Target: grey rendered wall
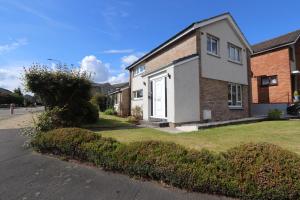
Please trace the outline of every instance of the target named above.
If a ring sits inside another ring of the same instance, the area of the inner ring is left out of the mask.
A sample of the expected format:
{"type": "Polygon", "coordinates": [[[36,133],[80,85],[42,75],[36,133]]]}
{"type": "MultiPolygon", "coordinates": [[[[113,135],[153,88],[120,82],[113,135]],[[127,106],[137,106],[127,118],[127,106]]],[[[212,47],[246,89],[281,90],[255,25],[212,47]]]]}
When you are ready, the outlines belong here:
{"type": "Polygon", "coordinates": [[[176,123],[191,122],[200,121],[200,113],[199,78],[199,70],[198,57],[188,62],[174,66],[174,106],[174,118],[175,118],[174,122],[176,123]]]}

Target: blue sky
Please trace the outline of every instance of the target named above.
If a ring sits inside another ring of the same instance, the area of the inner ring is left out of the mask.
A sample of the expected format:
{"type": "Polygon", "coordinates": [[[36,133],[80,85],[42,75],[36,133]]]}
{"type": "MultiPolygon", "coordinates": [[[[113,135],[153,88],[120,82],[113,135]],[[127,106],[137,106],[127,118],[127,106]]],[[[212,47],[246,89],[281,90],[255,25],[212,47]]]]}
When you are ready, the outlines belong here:
{"type": "Polygon", "coordinates": [[[156,0],[147,1],[129,0],[42,0],[0,0],[0,87],[12,89],[20,84],[19,75],[23,66],[27,66],[34,62],[52,65],[56,62],[47,61],[48,58],[58,59],[64,63],[75,65],[94,72],[94,81],[99,82],[109,81],[114,82],[122,82],[128,78],[124,67],[193,22],[226,12],[230,12],[251,44],[259,42],[300,28],[299,1],[267,1],[209,0],[205,1],[195,0],[174,0],[170,1],[156,0]]]}

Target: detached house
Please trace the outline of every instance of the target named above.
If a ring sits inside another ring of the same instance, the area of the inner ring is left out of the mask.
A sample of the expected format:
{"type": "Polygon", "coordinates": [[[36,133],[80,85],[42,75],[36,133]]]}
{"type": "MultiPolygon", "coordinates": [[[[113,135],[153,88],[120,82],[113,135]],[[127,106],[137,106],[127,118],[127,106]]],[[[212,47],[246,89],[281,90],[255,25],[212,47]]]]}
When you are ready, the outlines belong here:
{"type": "Polygon", "coordinates": [[[249,82],[250,56],[251,48],[235,21],[229,13],[225,13],[217,16],[194,23],[172,37],[126,68],[130,71],[131,105],[131,109],[137,106],[141,106],[143,110],[143,119],[168,122],[171,126],[175,126],[184,123],[228,120],[248,117],[251,95],[251,90],[249,82]]]}
{"type": "Polygon", "coordinates": [[[252,82],[253,110],[256,113],[265,114],[269,109],[276,108],[286,111],[287,104],[292,102],[297,98],[296,95],[300,90],[300,43],[299,39],[300,35],[300,30],[298,30],[269,40],[268,40],[252,46],[253,52],[251,60],[252,82]]]}

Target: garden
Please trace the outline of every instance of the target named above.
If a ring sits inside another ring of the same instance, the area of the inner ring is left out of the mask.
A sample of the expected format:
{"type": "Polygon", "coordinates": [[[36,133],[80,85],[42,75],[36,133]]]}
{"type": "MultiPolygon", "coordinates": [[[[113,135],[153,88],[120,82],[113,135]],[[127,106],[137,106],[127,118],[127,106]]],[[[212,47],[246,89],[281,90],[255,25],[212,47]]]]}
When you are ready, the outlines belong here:
{"type": "Polygon", "coordinates": [[[132,119],[126,119],[115,116],[113,112],[101,112],[99,117],[99,107],[91,100],[90,89],[91,85],[90,76],[86,73],[64,69],[50,70],[44,66],[34,65],[25,72],[25,85],[29,91],[40,96],[45,106],[46,111],[40,115],[34,127],[29,131],[32,138],[30,144],[36,151],[69,159],[75,159],[85,163],[89,163],[107,170],[127,174],[133,177],[159,181],[173,186],[191,191],[219,194],[242,199],[300,199],[300,150],[298,146],[300,139],[299,121],[269,121],[251,124],[235,125],[210,129],[189,133],[169,134],[156,129],[144,128],[133,128],[132,119]],[[82,128],[98,128],[98,131],[92,131],[82,128]]]}

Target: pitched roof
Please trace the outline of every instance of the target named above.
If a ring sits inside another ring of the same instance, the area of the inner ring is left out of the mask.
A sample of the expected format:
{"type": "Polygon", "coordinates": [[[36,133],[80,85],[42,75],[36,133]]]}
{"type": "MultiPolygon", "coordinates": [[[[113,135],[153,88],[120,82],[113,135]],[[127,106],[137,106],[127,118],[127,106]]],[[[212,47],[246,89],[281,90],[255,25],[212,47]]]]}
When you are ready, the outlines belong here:
{"type": "Polygon", "coordinates": [[[300,35],[300,30],[296,30],[296,31],[291,32],[269,40],[256,44],[252,46],[253,53],[255,54],[266,51],[276,48],[291,44],[292,43],[296,42],[296,41],[300,35]]]}
{"type": "Polygon", "coordinates": [[[122,82],[124,83],[119,83],[111,85],[116,89],[121,89],[125,87],[128,87],[129,86],[129,82],[122,82]]]}
{"type": "Polygon", "coordinates": [[[162,44],[155,48],[127,67],[125,68],[128,69],[129,69],[135,66],[144,60],[149,57],[163,48],[167,46],[181,37],[194,30],[198,28],[214,22],[220,20],[228,18],[229,20],[235,29],[241,36],[241,38],[244,42],[247,47],[251,50],[251,47],[235,21],[229,12],[227,12],[222,14],[209,18],[196,22],[195,22],[188,26],[184,29],[166,41],[162,43],[162,44]]]}
{"type": "Polygon", "coordinates": [[[12,92],[6,89],[2,88],[0,88],[0,93],[7,94],[12,94],[12,92]]]}

